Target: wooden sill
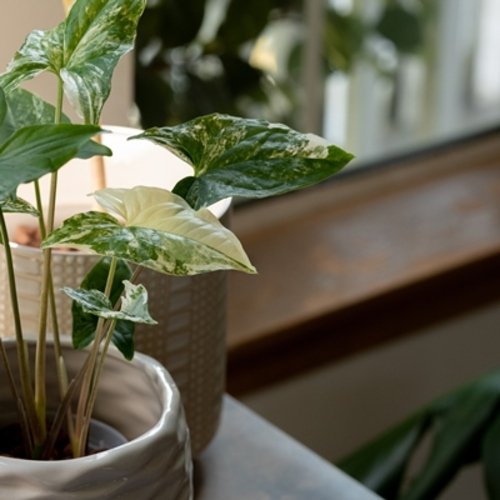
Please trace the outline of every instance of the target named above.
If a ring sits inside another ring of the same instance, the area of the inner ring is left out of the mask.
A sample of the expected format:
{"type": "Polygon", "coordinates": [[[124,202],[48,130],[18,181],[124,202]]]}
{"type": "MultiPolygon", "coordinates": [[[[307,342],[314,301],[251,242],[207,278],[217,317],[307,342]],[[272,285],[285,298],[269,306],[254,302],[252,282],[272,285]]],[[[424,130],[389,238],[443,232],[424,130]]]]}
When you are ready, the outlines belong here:
{"type": "Polygon", "coordinates": [[[229,280],[228,331],[228,392],[237,396],[302,372],[373,347],[500,298],[500,138],[490,135],[425,153],[413,158],[362,174],[349,176],[323,186],[296,194],[238,208],[233,217],[232,225],[259,271],[258,277],[232,273],[229,280]]]}

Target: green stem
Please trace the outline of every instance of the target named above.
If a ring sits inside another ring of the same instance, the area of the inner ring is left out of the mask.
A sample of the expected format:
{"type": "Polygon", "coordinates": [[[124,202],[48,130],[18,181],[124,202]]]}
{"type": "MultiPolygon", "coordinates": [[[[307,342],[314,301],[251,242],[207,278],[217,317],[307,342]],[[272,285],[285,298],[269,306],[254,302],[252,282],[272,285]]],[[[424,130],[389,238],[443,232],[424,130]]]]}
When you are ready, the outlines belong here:
{"type": "MultiPolygon", "coordinates": [[[[85,422],[91,394],[94,386],[97,382],[96,377],[99,355],[101,343],[104,337],[106,320],[100,316],[96,328],[95,338],[89,355],[90,361],[88,369],[85,375],[80,393],[76,415],[76,421],[75,430],[77,437],[77,445],[78,453],[82,453],[86,444],[81,441],[80,437],[85,435],[85,422]]],[[[109,298],[110,296],[117,266],[117,257],[111,257],[110,267],[104,292],[105,296],[109,298]]],[[[80,456],[79,454],[74,456],[80,456]]]]}
{"type": "MultiPolygon", "coordinates": [[[[48,307],[52,280],[51,276],[52,258],[52,253],[50,248],[43,250],[42,288],[41,293],[38,338],[36,348],[35,371],[35,404],[36,412],[41,432],[40,441],[35,444],[40,446],[46,436],[46,389],[45,385],[46,373],[46,351],[48,307]]],[[[46,228],[47,234],[51,233],[54,227],[56,199],[58,176],[57,172],[53,172],[51,176],[47,222],[46,228]]],[[[57,99],[55,110],[55,116],[54,120],[56,124],[61,122],[63,99],[63,83],[59,78],[58,82],[57,99]]]]}
{"type": "Polygon", "coordinates": [[[78,438],[78,451],[77,457],[82,456],[85,450],[85,444],[87,441],[91,419],[97,396],[99,380],[100,380],[104,364],[116,324],[116,320],[109,321],[109,323],[105,337],[104,345],[98,358],[93,379],[93,381],[84,414],[82,424],[78,438]]]}
{"type": "Polygon", "coordinates": [[[16,401],[20,420],[20,427],[22,432],[26,457],[31,457],[33,453],[33,444],[31,431],[27,416],[25,402],[18,392],[13,374],[2,337],[0,337],[0,352],[4,366],[10,390],[14,400],[16,401]]]}
{"type": "Polygon", "coordinates": [[[29,367],[22,330],[14,267],[12,253],[9,241],[9,237],[4,215],[3,211],[0,207],[0,233],[2,238],[5,255],[9,287],[14,324],[17,350],[17,354],[20,376],[22,396],[26,409],[27,417],[30,424],[30,429],[33,434],[37,433],[38,426],[36,425],[35,412],[33,404],[33,391],[29,367]]]}

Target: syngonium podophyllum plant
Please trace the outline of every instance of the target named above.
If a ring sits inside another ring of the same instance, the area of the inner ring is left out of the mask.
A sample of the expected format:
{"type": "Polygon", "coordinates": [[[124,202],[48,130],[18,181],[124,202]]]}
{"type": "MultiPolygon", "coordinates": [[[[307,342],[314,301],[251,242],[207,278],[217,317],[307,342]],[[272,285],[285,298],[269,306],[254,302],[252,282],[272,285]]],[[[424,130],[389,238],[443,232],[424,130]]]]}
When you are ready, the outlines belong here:
{"type": "Polygon", "coordinates": [[[140,270],[145,267],[159,272],[181,276],[220,270],[255,271],[237,238],[212,215],[207,206],[219,200],[233,196],[259,198],[283,193],[314,184],[337,172],[351,159],[351,155],[315,137],[301,134],[281,125],[223,115],[204,116],[182,125],[147,130],[133,140],[150,140],[167,148],[193,167],[193,175],[180,181],[171,192],[161,187],[105,188],[92,194],[103,210],[76,214],[56,228],[58,170],[72,158],[86,158],[112,155],[111,150],[92,139],[97,134],[106,132],[99,125],[102,108],[110,92],[112,72],[120,57],[132,48],[138,22],[147,0],[76,0],[61,23],[52,30],[31,32],[0,78],[0,233],[4,251],[14,319],[19,373],[8,363],[4,344],[0,337],[0,348],[19,413],[24,439],[24,457],[40,459],[53,457],[54,441],[64,426],[75,458],[85,454],[90,421],[104,359],[112,342],[129,360],[133,355],[133,324],[155,322],[148,314],[146,289],[138,282],[140,270]],[[36,355],[33,367],[27,357],[16,288],[16,279],[6,220],[9,213],[28,213],[37,219],[42,238],[43,273],[36,355]],[[101,259],[87,276],[79,289],[54,290],[52,285],[51,250],[55,246],[82,249],[101,255],[101,259]],[[73,299],[73,342],[77,348],[89,346],[88,357],[79,374],[72,381],[67,381],[54,307],[55,295],[64,292],[73,299]],[[60,388],[60,405],[55,415],[48,422],[45,389],[47,322],[52,314],[53,341],[60,388]],[[55,104],[49,104],[20,86],[44,71],[55,75],[55,104]],[[35,193],[36,207],[17,197],[18,186],[31,184],[35,193]],[[63,95],[84,122],[73,125],[63,113],[63,95]],[[49,200],[42,200],[39,179],[50,176],[49,200]]]}

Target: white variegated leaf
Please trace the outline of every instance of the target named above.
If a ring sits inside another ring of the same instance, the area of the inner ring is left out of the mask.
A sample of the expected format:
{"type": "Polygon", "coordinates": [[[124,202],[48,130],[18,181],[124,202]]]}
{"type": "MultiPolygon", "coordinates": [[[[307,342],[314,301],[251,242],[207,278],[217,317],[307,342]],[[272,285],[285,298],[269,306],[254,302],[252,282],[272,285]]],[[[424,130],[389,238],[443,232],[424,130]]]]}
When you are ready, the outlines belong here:
{"type": "MultiPolygon", "coordinates": [[[[68,295],[73,300],[81,306],[84,312],[106,319],[115,320],[124,320],[138,323],[155,324],[156,322],[150,317],[146,306],[146,312],[144,312],[137,303],[135,308],[130,306],[127,310],[115,310],[110,301],[103,292],[94,289],[90,290],[82,289],[74,289],[69,287],[65,287],[61,290],[68,295]]],[[[139,304],[144,298],[136,298],[137,290],[131,292],[133,298],[129,298],[129,303],[135,299],[139,304]]]]}
{"type": "Polygon", "coordinates": [[[127,316],[129,320],[132,317],[141,319],[141,323],[149,324],[153,325],[158,323],[150,316],[148,309],[148,296],[146,288],[141,284],[132,284],[129,280],[123,281],[124,287],[124,294],[122,298],[120,311],[127,316]]]}
{"type": "Polygon", "coordinates": [[[65,246],[85,249],[101,255],[118,257],[163,273],[178,275],[190,275],[219,270],[238,270],[254,274],[255,269],[250,262],[237,238],[206,210],[194,211],[183,200],[169,192],[156,188],[137,187],[129,190],[117,189],[99,190],[97,198],[106,207],[125,220],[119,221],[112,215],[100,212],[90,212],[76,215],[67,220],[44,241],[43,247],[65,246]]]}

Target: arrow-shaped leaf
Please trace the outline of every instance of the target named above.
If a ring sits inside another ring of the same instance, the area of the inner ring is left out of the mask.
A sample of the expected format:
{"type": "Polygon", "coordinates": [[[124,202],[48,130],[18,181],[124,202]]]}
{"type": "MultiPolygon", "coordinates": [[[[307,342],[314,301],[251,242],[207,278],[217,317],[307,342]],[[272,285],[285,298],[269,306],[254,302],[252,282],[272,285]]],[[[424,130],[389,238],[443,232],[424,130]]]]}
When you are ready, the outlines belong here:
{"type": "MultiPolygon", "coordinates": [[[[58,125],[38,125],[22,128],[10,136],[0,147],[0,202],[14,196],[18,186],[23,183],[30,182],[39,178],[48,173],[56,171],[68,161],[77,155],[82,149],[87,147],[90,138],[101,130],[96,126],[62,124],[58,125]]],[[[101,149],[102,154],[107,154],[108,148],[101,149]]]]}
{"type": "Polygon", "coordinates": [[[36,30],[29,34],[24,43],[9,65],[7,72],[0,77],[0,85],[6,90],[10,90],[18,86],[22,81],[30,79],[44,71],[49,71],[59,76],[63,82],[66,95],[77,111],[84,118],[86,123],[98,123],[103,106],[110,92],[112,73],[120,57],[132,49],[138,21],[146,4],[146,0],[77,0],[71,9],[66,19],[55,28],[47,31],[36,30]]]}
{"type": "MultiPolygon", "coordinates": [[[[72,336],[74,348],[82,349],[88,345],[94,340],[98,317],[84,312],[82,307],[78,302],[73,302],[72,309],[73,327],[72,336]]],[[[127,359],[132,359],[134,352],[134,334],[135,326],[133,322],[118,320],[116,323],[112,338],[113,343],[127,359]]],[[[79,287],[88,290],[93,289],[104,291],[110,268],[110,258],[103,258],[98,261],[87,274],[79,287]]],[[[124,287],[123,282],[131,277],[131,271],[129,267],[123,260],[119,260],[117,264],[110,295],[111,304],[115,304],[123,293],[124,287]]]]}
{"type": "Polygon", "coordinates": [[[134,285],[128,282],[125,286],[125,297],[127,309],[115,310],[110,301],[103,292],[96,290],[73,289],[65,286],[62,291],[67,294],[70,298],[80,304],[83,310],[88,313],[105,319],[130,321],[135,323],[156,324],[149,314],[147,307],[147,293],[144,285],[134,285]]]}
{"type": "Polygon", "coordinates": [[[197,118],[177,126],[150,129],[133,138],[147,138],[165,147],[194,168],[194,176],[183,180],[174,188],[174,192],[185,198],[191,206],[197,208],[209,205],[224,198],[235,196],[250,198],[261,198],[281,194],[313,185],[329,177],[340,170],[352,159],[352,155],[316,136],[300,133],[280,124],[273,124],[263,120],[245,119],[227,115],[213,114],[197,118]]]}
{"type": "Polygon", "coordinates": [[[96,193],[96,198],[99,203],[124,219],[124,225],[112,216],[104,213],[92,212],[76,215],[65,221],[62,227],[53,232],[43,243],[43,247],[66,246],[87,249],[100,255],[115,256],[164,273],[176,275],[189,275],[218,270],[231,269],[252,273],[255,271],[236,236],[226,228],[206,209],[195,211],[181,198],[165,190],[149,187],[138,187],[131,189],[104,189],[96,193]]]}

